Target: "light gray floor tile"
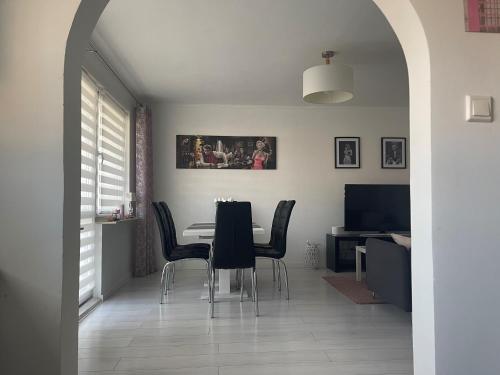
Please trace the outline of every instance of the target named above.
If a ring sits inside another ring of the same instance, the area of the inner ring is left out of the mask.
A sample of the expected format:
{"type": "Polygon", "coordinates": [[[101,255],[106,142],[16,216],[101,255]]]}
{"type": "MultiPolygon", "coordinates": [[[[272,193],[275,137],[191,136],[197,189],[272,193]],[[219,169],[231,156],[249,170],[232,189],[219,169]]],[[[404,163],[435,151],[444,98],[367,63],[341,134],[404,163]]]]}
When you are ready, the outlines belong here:
{"type": "Polygon", "coordinates": [[[301,352],[264,353],[226,354],[180,356],[164,358],[166,357],[134,358],[121,359],[116,368],[118,370],[144,370],[153,369],[174,368],[216,366],[241,366],[259,364],[265,364],[280,363],[285,364],[310,362],[314,363],[323,362],[329,362],[328,356],[323,352],[299,351],[301,352]]]}
{"type": "Polygon", "coordinates": [[[79,351],[79,375],[256,375],[304,374],[309,375],[412,375],[411,315],[391,305],[355,305],[322,279],[322,275],[331,275],[331,271],[291,269],[289,271],[291,298],[288,302],[272,281],[270,269],[259,271],[260,316],[255,318],[252,301],[217,301],[215,307],[216,319],[209,319],[209,304],[200,298],[206,291],[204,270],[178,270],[174,287],[169,293],[167,304],[159,305],[159,274],[134,280],[90,314],[80,325],[79,351]]]}
{"type": "Polygon", "coordinates": [[[78,359],[78,365],[79,371],[94,371],[113,370],[118,363],[119,359],[115,358],[95,358],[93,359],[78,359]]]}
{"type": "Polygon", "coordinates": [[[79,339],[79,349],[94,348],[120,347],[124,347],[129,345],[133,338],[131,335],[130,337],[114,338],[109,338],[79,339]]]}
{"type": "Polygon", "coordinates": [[[203,368],[194,368],[172,369],[153,370],[149,370],[115,371],[104,371],[92,372],[80,371],[78,375],[218,375],[219,370],[218,367],[205,367],[203,368]]]}
{"type": "Polygon", "coordinates": [[[219,352],[218,348],[218,344],[205,344],[201,345],[173,345],[146,347],[142,346],[114,347],[79,349],[79,358],[130,358],[153,357],[165,357],[185,355],[215,354],[219,352]]]}
{"type": "Polygon", "coordinates": [[[388,374],[408,375],[412,374],[411,369],[403,369],[401,365],[397,363],[386,366],[363,366],[346,363],[338,363],[328,362],[330,363],[312,364],[277,364],[242,366],[226,366],[220,367],[219,375],[305,375],[390,375],[388,374]]]}

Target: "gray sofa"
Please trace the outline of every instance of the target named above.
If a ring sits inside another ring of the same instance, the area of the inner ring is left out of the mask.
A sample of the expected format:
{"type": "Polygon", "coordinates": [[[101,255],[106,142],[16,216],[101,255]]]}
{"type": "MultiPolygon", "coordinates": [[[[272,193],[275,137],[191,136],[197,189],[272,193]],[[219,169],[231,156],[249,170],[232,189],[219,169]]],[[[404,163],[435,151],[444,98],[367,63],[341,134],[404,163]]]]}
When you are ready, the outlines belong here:
{"type": "Polygon", "coordinates": [[[366,241],[366,278],[368,289],[373,292],[384,301],[397,306],[407,311],[411,311],[412,307],[411,302],[412,298],[411,293],[411,252],[404,247],[392,242],[371,238],[366,241]]]}

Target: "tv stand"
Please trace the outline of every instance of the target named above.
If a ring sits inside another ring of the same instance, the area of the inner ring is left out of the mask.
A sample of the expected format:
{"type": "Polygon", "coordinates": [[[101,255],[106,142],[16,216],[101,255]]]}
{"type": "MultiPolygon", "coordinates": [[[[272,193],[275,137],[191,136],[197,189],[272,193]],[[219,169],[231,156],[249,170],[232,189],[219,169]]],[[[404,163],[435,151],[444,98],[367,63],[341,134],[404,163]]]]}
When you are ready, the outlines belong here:
{"type": "Polygon", "coordinates": [[[364,237],[371,238],[375,237],[376,238],[380,238],[385,237],[383,238],[391,237],[391,235],[390,233],[380,232],[378,233],[373,233],[359,234],[360,237],[364,237]]]}
{"type": "Polygon", "coordinates": [[[326,252],[327,268],[335,272],[351,272],[355,271],[355,246],[364,246],[368,238],[375,238],[387,241],[393,242],[390,234],[386,233],[373,233],[345,232],[343,233],[326,235],[326,252]]]}

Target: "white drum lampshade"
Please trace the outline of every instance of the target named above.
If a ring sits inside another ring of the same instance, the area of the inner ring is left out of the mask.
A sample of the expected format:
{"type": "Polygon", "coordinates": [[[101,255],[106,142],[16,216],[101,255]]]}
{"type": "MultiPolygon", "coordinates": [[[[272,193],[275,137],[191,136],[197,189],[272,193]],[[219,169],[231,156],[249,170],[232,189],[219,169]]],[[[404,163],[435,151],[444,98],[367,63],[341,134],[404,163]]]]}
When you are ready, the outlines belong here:
{"type": "Polygon", "coordinates": [[[353,98],[353,69],[349,66],[338,63],[334,63],[330,64],[330,58],[334,56],[334,51],[324,51],[323,56],[326,60],[326,64],[312,67],[304,71],[303,76],[303,100],[309,103],[324,104],[332,104],[345,102],[353,98]]]}

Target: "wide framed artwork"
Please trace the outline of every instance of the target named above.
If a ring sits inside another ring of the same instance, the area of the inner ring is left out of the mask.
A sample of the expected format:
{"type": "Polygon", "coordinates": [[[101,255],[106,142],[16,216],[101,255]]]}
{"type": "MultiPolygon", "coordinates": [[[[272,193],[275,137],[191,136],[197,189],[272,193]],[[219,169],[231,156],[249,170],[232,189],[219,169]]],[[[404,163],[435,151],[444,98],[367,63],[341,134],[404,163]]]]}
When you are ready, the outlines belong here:
{"type": "Polygon", "coordinates": [[[340,169],[357,169],[361,168],[361,162],[360,137],[335,137],[335,168],[340,169]]]}
{"type": "Polygon", "coordinates": [[[277,163],[276,159],[277,151],[277,142],[276,137],[262,136],[223,136],[201,135],[176,135],[176,165],[177,169],[237,169],[260,170],[272,170],[277,169],[277,163]]]}
{"type": "Polygon", "coordinates": [[[464,0],[464,12],[465,28],[467,32],[498,33],[500,33],[500,0],[464,0]]]}
{"type": "Polygon", "coordinates": [[[384,137],[381,140],[381,167],[384,169],[407,169],[406,156],[406,138],[398,137],[394,138],[384,137]]]}

